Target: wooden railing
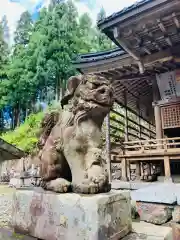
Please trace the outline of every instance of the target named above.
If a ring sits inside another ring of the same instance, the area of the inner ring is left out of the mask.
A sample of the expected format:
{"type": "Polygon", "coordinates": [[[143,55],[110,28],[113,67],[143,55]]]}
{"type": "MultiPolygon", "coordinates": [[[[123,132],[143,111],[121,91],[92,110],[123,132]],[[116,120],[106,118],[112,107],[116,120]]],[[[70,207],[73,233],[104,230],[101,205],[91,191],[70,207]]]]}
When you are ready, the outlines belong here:
{"type": "Polygon", "coordinates": [[[124,147],[123,145],[124,152],[123,150],[123,155],[134,154],[141,154],[145,153],[149,154],[158,153],[162,153],[166,152],[171,153],[180,153],[180,137],[175,137],[177,138],[170,138],[158,139],[154,139],[134,141],[124,142],[124,147]]]}

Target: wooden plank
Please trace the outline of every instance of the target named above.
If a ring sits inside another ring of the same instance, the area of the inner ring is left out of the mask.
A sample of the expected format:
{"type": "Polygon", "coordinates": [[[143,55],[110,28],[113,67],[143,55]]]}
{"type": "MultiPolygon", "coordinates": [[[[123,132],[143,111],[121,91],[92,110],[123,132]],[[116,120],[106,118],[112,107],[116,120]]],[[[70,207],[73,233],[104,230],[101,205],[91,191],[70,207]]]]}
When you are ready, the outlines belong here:
{"type": "Polygon", "coordinates": [[[126,117],[122,114],[113,109],[111,109],[111,113],[112,112],[122,117],[123,118],[124,118],[126,117]]]}
{"type": "MultiPolygon", "coordinates": [[[[113,130],[120,131],[122,133],[124,133],[124,130],[120,128],[110,125],[110,128],[115,129],[113,130]]],[[[112,135],[112,134],[113,133],[109,134],[112,135]]],[[[116,134],[115,133],[115,135],[116,135],[116,134]]]]}
{"type": "MultiPolygon", "coordinates": [[[[111,132],[110,137],[119,138],[119,139],[123,137],[116,135],[112,133],[111,132]]],[[[122,133],[124,133],[123,131],[122,133]]]]}
{"type": "MultiPolygon", "coordinates": [[[[127,106],[127,110],[132,113],[136,116],[138,117],[139,116],[137,112],[127,106]]],[[[140,116],[142,120],[143,120],[147,123],[154,127],[155,127],[155,126],[142,116],[140,116]]],[[[116,103],[125,108],[125,105],[121,102],[119,102],[116,98],[116,103]]]]}
{"type": "Polygon", "coordinates": [[[124,122],[121,121],[116,119],[110,118],[111,121],[115,122],[124,126],[125,125],[124,122]]]}

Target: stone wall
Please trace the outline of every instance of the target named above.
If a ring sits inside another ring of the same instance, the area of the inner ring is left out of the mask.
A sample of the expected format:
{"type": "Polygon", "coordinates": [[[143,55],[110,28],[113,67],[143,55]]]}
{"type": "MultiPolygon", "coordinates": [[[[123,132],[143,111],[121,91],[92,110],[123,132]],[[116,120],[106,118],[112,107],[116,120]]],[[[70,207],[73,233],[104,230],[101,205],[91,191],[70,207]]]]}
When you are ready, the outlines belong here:
{"type": "Polygon", "coordinates": [[[33,163],[35,167],[36,166],[39,165],[38,159],[34,157],[25,157],[27,158],[15,159],[11,160],[7,160],[0,162],[0,177],[4,175],[2,174],[6,172],[10,172],[12,168],[16,171],[15,172],[19,173],[23,171],[23,165],[25,169],[26,172],[29,169],[31,169],[33,163]]]}
{"type": "Polygon", "coordinates": [[[13,160],[6,160],[0,163],[0,176],[2,176],[4,172],[10,171],[13,167],[14,169],[19,171],[23,169],[23,159],[15,159],[13,160]]]}

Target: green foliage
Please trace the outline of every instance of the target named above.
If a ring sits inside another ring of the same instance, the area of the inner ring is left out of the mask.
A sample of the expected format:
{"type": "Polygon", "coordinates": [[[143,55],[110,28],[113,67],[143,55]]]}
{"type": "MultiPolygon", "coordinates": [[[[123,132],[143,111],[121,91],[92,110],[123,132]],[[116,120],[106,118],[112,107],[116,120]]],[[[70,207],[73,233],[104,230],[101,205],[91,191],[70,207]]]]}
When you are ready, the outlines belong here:
{"type": "Polygon", "coordinates": [[[37,141],[38,141],[37,135],[40,128],[40,124],[45,113],[41,112],[37,114],[32,114],[28,116],[28,117],[22,125],[21,123],[21,126],[16,128],[14,131],[10,131],[2,135],[1,138],[3,139],[9,143],[29,153],[35,150],[37,141]]]}
{"type": "MultiPolygon", "coordinates": [[[[20,124],[20,119],[24,120],[26,116],[35,111],[36,103],[42,101],[49,104],[56,99],[57,101],[64,95],[67,79],[76,73],[71,61],[77,53],[81,53],[94,52],[111,48],[113,47],[112,42],[92,24],[92,21],[88,14],[79,15],[75,6],[71,0],[66,1],[62,0],[51,0],[50,6],[41,10],[39,18],[34,24],[29,13],[27,12],[22,13],[17,25],[17,28],[15,32],[14,45],[10,55],[8,55],[7,48],[4,38],[3,31],[8,33],[6,18],[3,19],[3,26],[0,26],[0,121],[3,122],[2,111],[6,106],[11,107],[12,123],[12,129],[20,124]]],[[[105,11],[102,9],[96,18],[101,18],[105,17],[105,11]]]]}
{"type": "Polygon", "coordinates": [[[30,13],[27,11],[23,13],[22,14],[18,22],[16,32],[15,30],[15,34],[14,41],[15,39],[15,44],[25,45],[29,43],[29,38],[31,34],[32,30],[32,21],[30,13]]]}

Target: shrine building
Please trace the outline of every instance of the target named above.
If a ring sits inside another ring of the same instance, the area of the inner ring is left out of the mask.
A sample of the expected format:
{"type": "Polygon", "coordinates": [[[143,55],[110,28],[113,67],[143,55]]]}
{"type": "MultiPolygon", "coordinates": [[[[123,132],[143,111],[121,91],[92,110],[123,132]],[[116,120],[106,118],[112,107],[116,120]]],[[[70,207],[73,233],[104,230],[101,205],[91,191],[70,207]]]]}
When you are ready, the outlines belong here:
{"type": "Polygon", "coordinates": [[[111,164],[120,164],[120,180],[131,181],[137,180],[148,181],[156,181],[160,179],[171,181],[180,181],[180,0],[143,0],[106,18],[99,21],[97,24],[100,30],[108,36],[114,43],[116,47],[108,51],[79,55],[73,63],[80,73],[93,73],[104,76],[111,82],[114,88],[116,103],[116,107],[113,108],[109,117],[110,125],[109,129],[111,146],[110,145],[111,164]]]}

